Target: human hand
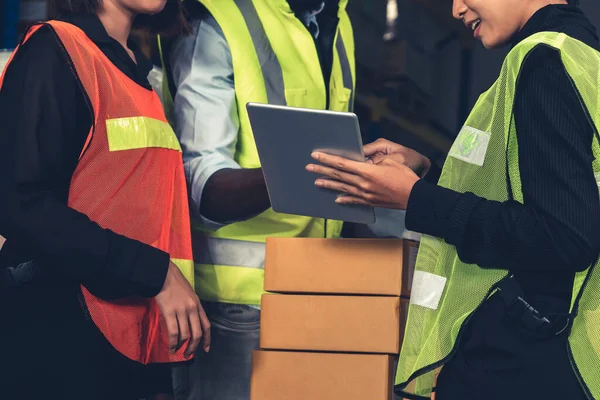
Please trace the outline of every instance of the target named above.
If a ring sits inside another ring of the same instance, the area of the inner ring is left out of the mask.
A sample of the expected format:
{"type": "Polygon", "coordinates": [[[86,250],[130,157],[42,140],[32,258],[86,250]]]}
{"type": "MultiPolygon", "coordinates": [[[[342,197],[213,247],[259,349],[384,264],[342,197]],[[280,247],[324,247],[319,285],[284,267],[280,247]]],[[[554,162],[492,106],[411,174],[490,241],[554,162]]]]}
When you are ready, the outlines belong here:
{"type": "Polygon", "coordinates": [[[426,157],[414,150],[385,139],[379,139],[374,142],[364,146],[364,153],[366,157],[369,157],[372,163],[377,164],[386,158],[392,159],[407,166],[417,174],[421,178],[425,177],[431,166],[431,161],[426,157]]]}
{"type": "Polygon", "coordinates": [[[324,165],[310,164],[305,168],[309,171],[331,179],[317,179],[315,185],[346,194],[337,198],[335,203],[342,204],[362,204],[391,209],[406,209],[412,188],[419,178],[409,167],[391,158],[381,158],[371,163],[353,161],[341,157],[315,152],[311,156],[324,165]]]}
{"type": "Polygon", "coordinates": [[[174,353],[181,348],[184,343],[189,340],[188,345],[184,354],[187,359],[196,352],[201,340],[205,352],[210,351],[210,323],[194,290],[175,264],[171,262],[169,266],[167,274],[162,290],[155,298],[167,328],[170,351],[174,353]]]}

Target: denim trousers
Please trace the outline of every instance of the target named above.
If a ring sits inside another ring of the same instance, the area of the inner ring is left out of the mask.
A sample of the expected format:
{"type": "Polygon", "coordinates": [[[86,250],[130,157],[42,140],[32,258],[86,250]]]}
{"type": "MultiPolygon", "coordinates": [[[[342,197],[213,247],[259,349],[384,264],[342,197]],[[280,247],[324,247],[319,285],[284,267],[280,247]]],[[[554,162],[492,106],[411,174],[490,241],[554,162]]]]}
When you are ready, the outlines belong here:
{"type": "Polygon", "coordinates": [[[211,348],[209,353],[205,353],[201,348],[197,350],[194,363],[173,368],[174,395],[177,400],[250,400],[250,379],[252,363],[252,352],[259,347],[260,319],[260,310],[244,305],[220,303],[202,302],[211,323],[211,348]]]}

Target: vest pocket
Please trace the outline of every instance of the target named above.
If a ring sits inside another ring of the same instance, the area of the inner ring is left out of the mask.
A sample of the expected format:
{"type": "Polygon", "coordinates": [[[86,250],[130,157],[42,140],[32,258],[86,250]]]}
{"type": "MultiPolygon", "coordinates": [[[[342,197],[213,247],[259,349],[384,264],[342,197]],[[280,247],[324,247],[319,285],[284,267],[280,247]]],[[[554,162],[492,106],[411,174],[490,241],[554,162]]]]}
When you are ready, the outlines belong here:
{"type": "Polygon", "coordinates": [[[342,86],[337,88],[332,87],[329,93],[329,109],[335,111],[343,111],[341,112],[349,111],[349,104],[352,97],[352,90],[342,86]]]}
{"type": "Polygon", "coordinates": [[[330,109],[336,111],[340,111],[344,112],[349,110],[349,104],[352,94],[352,89],[342,87],[336,89],[332,88],[330,95],[330,109]]]}
{"type": "Polygon", "coordinates": [[[315,107],[310,107],[308,99],[308,90],[305,88],[299,88],[297,89],[285,89],[285,96],[287,105],[292,107],[313,108],[315,107]]]}

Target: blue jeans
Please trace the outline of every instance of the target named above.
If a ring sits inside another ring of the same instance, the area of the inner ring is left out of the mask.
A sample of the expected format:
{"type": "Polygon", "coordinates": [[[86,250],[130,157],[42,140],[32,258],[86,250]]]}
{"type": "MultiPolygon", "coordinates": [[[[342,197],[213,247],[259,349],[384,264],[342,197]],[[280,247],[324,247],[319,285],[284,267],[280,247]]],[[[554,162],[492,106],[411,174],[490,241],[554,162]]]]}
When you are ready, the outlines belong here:
{"type": "Polygon", "coordinates": [[[176,400],[250,400],[250,383],[252,352],[259,347],[260,319],[260,310],[248,306],[231,304],[202,302],[212,327],[211,332],[212,339],[211,350],[207,355],[200,347],[192,364],[174,368],[173,373],[174,392],[176,400]]]}

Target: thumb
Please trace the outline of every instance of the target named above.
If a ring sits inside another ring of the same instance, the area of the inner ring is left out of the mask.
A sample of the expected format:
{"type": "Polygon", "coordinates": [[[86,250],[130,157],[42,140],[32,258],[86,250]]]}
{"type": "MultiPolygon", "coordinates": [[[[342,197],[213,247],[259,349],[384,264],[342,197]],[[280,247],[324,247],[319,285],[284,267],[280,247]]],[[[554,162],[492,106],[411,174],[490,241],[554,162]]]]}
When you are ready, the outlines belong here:
{"type": "Polygon", "coordinates": [[[363,150],[365,157],[369,157],[377,153],[387,154],[388,150],[388,148],[386,144],[381,142],[382,141],[376,141],[363,146],[363,150]]]}
{"type": "Polygon", "coordinates": [[[384,160],[388,159],[388,155],[379,153],[371,157],[373,164],[381,164],[384,160]]]}

